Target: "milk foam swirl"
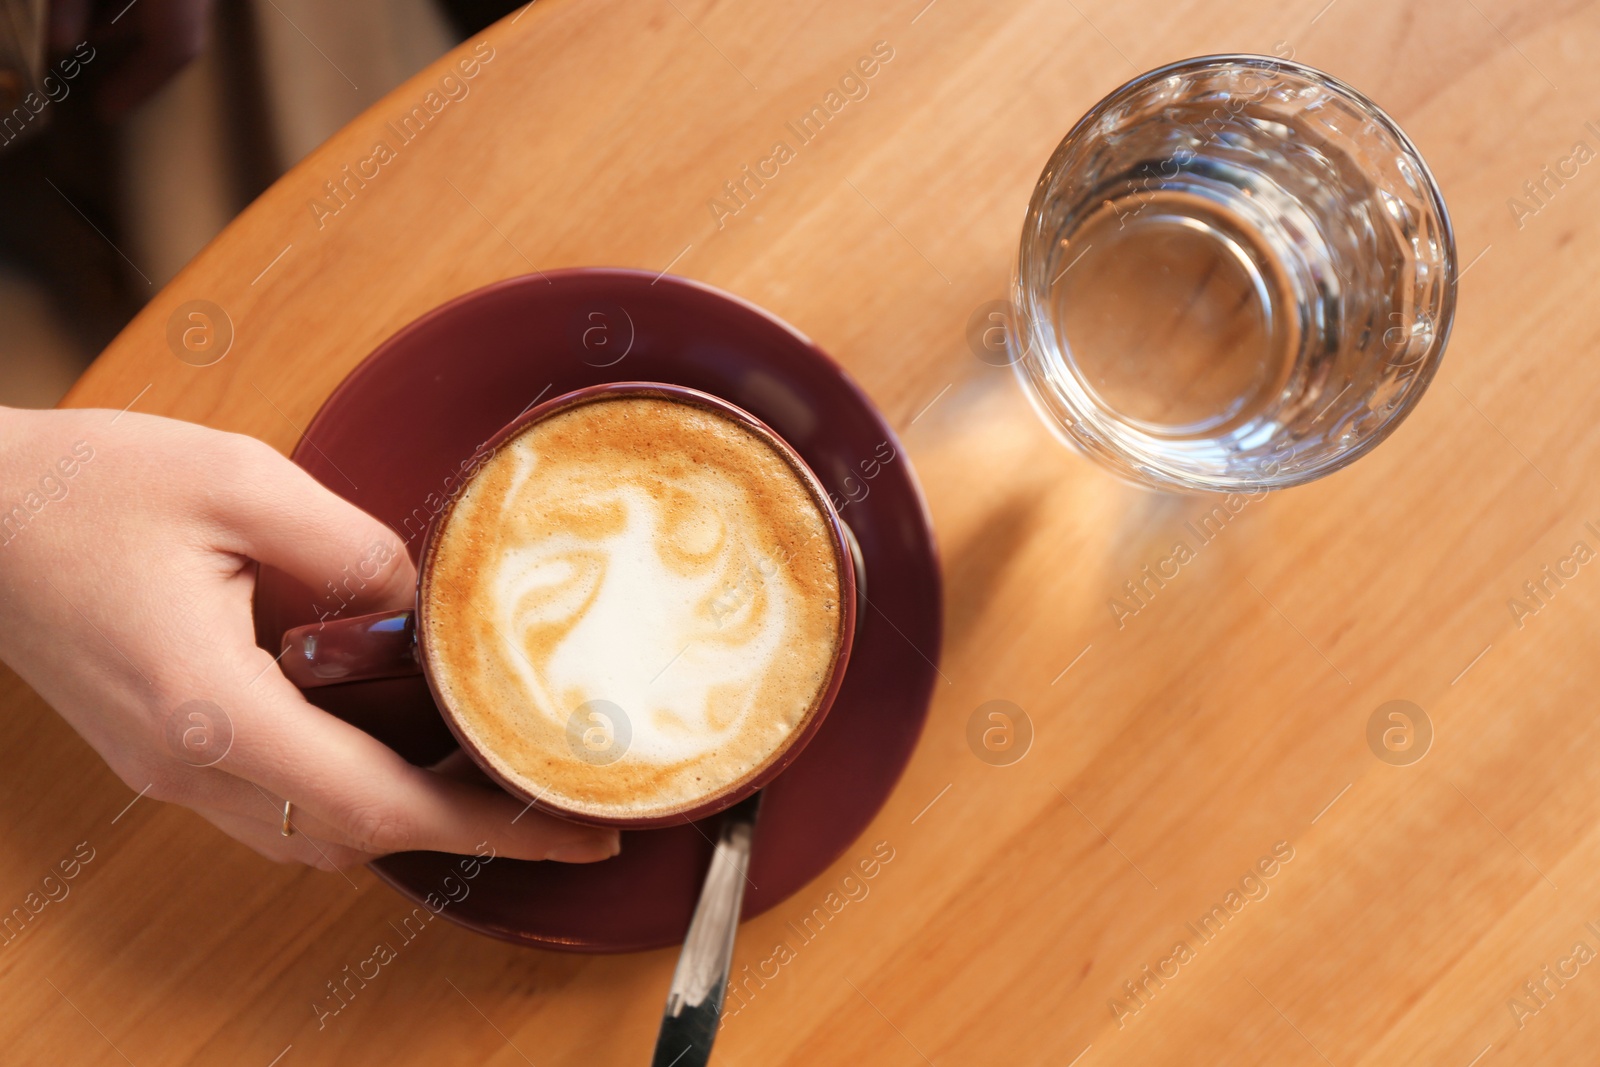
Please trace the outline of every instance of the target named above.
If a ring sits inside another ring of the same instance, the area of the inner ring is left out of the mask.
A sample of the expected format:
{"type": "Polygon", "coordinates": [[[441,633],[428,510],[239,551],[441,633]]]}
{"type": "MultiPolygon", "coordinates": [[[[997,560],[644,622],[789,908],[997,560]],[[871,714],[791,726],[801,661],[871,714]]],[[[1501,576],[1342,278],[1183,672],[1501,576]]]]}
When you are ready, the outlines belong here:
{"type": "Polygon", "coordinates": [[[793,623],[797,595],[786,576],[763,557],[738,520],[753,511],[737,487],[701,472],[666,485],[641,476],[573,467],[548,480],[538,479],[536,457],[523,454],[505,509],[546,513],[581,492],[590,522],[508,547],[493,566],[488,585],[495,622],[523,653],[509,660],[532,705],[555,726],[564,726],[574,708],[594,699],[612,702],[630,716],[632,757],[648,762],[671,763],[706,756],[742,727],[762,679],[793,623]],[[582,489],[583,484],[607,486],[599,491],[582,489]]]}

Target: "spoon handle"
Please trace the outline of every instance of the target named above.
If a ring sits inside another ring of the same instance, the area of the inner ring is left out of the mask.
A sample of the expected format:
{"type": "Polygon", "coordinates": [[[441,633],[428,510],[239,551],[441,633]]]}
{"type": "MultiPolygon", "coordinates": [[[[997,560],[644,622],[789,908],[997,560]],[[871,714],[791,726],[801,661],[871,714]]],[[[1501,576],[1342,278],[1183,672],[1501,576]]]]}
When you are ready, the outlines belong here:
{"type": "Polygon", "coordinates": [[[749,863],[754,827],[762,793],[758,792],[728,811],[721,825],[719,839],[673,977],[651,1067],[706,1067],[721,1017],[749,863]]]}

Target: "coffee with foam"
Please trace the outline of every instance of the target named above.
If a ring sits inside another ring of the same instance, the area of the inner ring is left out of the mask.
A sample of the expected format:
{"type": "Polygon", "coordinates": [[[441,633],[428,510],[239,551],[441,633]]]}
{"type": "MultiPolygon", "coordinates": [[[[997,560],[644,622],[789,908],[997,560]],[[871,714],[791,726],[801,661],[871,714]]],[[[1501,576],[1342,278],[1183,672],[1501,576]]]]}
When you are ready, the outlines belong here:
{"type": "Polygon", "coordinates": [[[815,714],[832,677],[843,639],[842,562],[822,501],[780,450],[743,423],[701,405],[646,393],[593,398],[534,423],[500,446],[463,491],[437,536],[422,585],[424,640],[430,676],[463,733],[504,779],[562,809],[602,817],[628,819],[667,816],[729,792],[765,769],[815,714]]]}

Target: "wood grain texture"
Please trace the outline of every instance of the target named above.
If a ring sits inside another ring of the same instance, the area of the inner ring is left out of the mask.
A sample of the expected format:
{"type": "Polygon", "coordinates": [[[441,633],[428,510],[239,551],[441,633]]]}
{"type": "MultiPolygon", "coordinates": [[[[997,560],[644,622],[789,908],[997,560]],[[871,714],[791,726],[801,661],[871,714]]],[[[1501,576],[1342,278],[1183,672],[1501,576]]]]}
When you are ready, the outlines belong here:
{"type": "MultiPolygon", "coordinates": [[[[336,382],[382,339],[430,307],[490,281],[540,268],[603,263],[673,271],[732,290],[794,323],[845,364],[900,429],[928,493],[945,558],[948,641],[928,729],[898,792],[846,859],[785,905],[741,928],[735,968],[755,968],[880,840],[895,857],[854,901],[749,996],[718,1042],[719,1064],[1546,1064],[1591,1062],[1600,1031],[1600,964],[1557,984],[1540,973],[1600,939],[1600,723],[1593,714],[1600,579],[1587,565],[1519,625],[1506,603],[1581,540],[1600,550],[1594,406],[1600,164],[1586,165],[1520,221],[1507,202],[1582,141],[1600,150],[1600,8],[1576,1],[1317,0],[1263,6],[1227,0],[763,4],[747,0],[548,0],[481,35],[494,52],[469,85],[320,227],[310,203],[447,73],[441,60],[321,147],[264,195],[153,301],[76,386],[69,404],[155,412],[261,436],[286,452],[336,382]],[[1106,604],[1215,502],[1158,497],[1123,486],[1052,440],[1005,371],[977,361],[963,339],[968,314],[1004,291],[1028,193],[1047,154],[1079,113],[1134,72],[1201,52],[1287,50],[1367,91],[1413,135],[1446,191],[1465,265],[1456,329],[1440,377],[1406,425],[1376,453],[1325,481],[1250,504],[1121,626],[1106,604]],[[720,229],[709,203],[881,40],[894,52],[855,100],[720,229]],[[989,699],[1014,700],[1037,729],[1030,755],[1011,767],[987,766],[966,747],[967,719],[989,699]],[[203,369],[178,361],[164,337],[174,308],[197,298],[226,308],[237,336],[225,360],[203,369]],[[1419,704],[1437,731],[1431,752],[1411,767],[1380,763],[1366,743],[1368,717],[1391,698],[1419,704]],[[1189,931],[1279,844],[1291,853],[1208,942],[1189,931]],[[1163,966],[1181,939],[1191,958],[1163,966]]],[[[584,959],[512,948],[436,923],[320,1031],[311,1004],[408,909],[373,878],[273,868],[184,811],[135,798],[23,684],[5,674],[0,722],[0,909],[11,909],[82,841],[95,858],[0,954],[0,1061],[31,1064],[646,1063],[675,953],[584,959]]]]}

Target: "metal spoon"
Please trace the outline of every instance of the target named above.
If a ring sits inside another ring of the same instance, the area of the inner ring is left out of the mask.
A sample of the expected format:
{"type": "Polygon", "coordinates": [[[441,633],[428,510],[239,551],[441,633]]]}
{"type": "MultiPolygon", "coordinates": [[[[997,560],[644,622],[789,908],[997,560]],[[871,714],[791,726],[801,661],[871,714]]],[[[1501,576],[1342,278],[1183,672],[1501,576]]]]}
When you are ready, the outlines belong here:
{"type": "Polygon", "coordinates": [[[706,1067],[719,1025],[748,868],[754,827],[763,792],[757,792],[725,813],[716,847],[672,981],[651,1067],[706,1067]]]}

